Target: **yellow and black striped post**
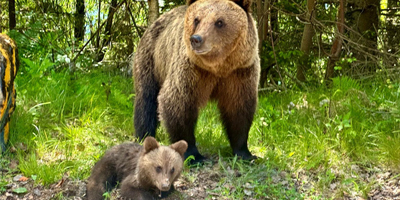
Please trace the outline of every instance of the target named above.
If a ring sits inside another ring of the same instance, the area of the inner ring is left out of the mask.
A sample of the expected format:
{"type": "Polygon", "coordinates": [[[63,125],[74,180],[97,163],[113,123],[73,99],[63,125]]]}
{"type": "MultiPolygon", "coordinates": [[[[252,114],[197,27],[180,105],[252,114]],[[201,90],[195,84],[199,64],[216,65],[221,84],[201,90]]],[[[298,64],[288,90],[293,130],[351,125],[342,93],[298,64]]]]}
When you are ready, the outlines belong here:
{"type": "Polygon", "coordinates": [[[14,86],[14,80],[17,73],[19,64],[17,47],[14,41],[6,35],[0,33],[0,89],[1,89],[0,94],[0,141],[1,151],[4,152],[9,139],[9,135],[10,117],[15,109],[15,104],[16,92],[14,86]]]}

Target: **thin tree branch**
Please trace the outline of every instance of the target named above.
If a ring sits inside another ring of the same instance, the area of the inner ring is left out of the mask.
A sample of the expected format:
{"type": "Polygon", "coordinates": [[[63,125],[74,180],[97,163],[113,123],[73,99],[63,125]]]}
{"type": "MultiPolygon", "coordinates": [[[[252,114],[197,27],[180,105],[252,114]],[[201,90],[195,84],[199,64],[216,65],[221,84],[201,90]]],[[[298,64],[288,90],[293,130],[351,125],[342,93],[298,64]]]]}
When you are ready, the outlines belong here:
{"type": "MultiPolygon", "coordinates": [[[[85,48],[89,43],[99,32],[102,28],[107,22],[107,20],[105,20],[101,25],[91,37],[79,51],[74,58],[73,60],[72,58],[72,62],[75,62],[78,57],[80,54],[85,48]]],[[[118,5],[115,9],[116,12],[120,7],[120,6],[126,2],[126,0],[123,1],[119,4],[118,5]]]]}

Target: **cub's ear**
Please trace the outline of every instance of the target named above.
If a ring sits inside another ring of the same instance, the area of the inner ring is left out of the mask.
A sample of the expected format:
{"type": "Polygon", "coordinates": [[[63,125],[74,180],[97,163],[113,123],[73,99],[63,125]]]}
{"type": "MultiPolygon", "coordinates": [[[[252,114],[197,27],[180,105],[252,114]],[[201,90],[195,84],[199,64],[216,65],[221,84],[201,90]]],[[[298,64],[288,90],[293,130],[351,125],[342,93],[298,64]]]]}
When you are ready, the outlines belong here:
{"type": "Polygon", "coordinates": [[[143,148],[144,146],[145,153],[147,153],[159,147],[159,144],[154,137],[147,136],[149,137],[146,137],[143,143],[143,148]]]}
{"type": "Polygon", "coordinates": [[[174,149],[176,151],[183,157],[183,156],[186,151],[188,147],[188,146],[187,142],[183,140],[181,140],[177,142],[171,145],[170,144],[170,148],[174,149]]]}
{"type": "Polygon", "coordinates": [[[231,0],[241,7],[248,13],[252,11],[251,10],[252,0],[231,0]]]}

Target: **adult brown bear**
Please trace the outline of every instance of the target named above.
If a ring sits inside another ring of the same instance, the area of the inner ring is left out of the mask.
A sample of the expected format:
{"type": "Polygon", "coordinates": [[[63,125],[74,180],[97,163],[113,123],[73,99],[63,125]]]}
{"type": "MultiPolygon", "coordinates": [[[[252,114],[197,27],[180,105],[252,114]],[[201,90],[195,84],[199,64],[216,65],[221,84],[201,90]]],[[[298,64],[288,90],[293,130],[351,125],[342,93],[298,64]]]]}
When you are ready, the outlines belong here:
{"type": "Polygon", "coordinates": [[[185,140],[188,144],[188,149],[185,154],[185,158],[193,154],[196,162],[201,162],[204,158],[198,151],[195,140],[194,131],[200,108],[211,99],[217,100],[223,123],[228,136],[233,153],[245,159],[249,159],[253,157],[248,149],[247,143],[249,130],[251,126],[257,102],[257,91],[259,79],[260,67],[258,52],[258,38],[255,24],[250,12],[251,0],[189,0],[186,6],[178,7],[163,15],[150,26],[141,39],[133,64],[136,95],[134,123],[137,136],[141,139],[147,136],[155,136],[158,121],[157,116],[162,121],[170,135],[171,142],[185,140]]]}

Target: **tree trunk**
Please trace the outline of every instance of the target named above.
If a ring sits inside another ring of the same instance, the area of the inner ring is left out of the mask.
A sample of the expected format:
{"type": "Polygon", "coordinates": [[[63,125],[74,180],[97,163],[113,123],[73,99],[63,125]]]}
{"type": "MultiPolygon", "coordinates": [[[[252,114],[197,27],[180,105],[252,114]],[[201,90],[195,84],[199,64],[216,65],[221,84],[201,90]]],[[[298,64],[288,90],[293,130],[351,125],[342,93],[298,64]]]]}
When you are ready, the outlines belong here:
{"type": "Polygon", "coordinates": [[[159,14],[159,5],[158,0],[148,0],[148,4],[149,8],[148,13],[148,26],[149,26],[158,18],[159,14]]]}
{"type": "Polygon", "coordinates": [[[325,77],[325,82],[328,84],[335,75],[335,70],[336,62],[340,59],[340,55],[342,47],[342,43],[343,41],[341,35],[345,34],[344,33],[344,26],[345,22],[344,17],[345,10],[346,0],[340,0],[339,13],[338,12],[337,27],[337,33],[331,49],[331,51],[328,62],[325,77]]]}
{"type": "Polygon", "coordinates": [[[111,40],[112,25],[113,21],[114,14],[118,5],[118,1],[116,0],[112,0],[111,3],[109,10],[108,15],[107,21],[105,27],[105,37],[103,40],[102,46],[100,47],[97,59],[95,60],[98,62],[102,61],[104,57],[105,53],[102,49],[105,46],[109,45],[111,40]]]}
{"type": "Polygon", "coordinates": [[[303,35],[302,37],[300,50],[302,51],[303,55],[300,61],[300,63],[297,67],[297,72],[296,77],[299,81],[304,82],[306,81],[306,77],[305,75],[307,70],[310,68],[308,60],[310,52],[312,45],[312,39],[315,33],[314,30],[312,23],[315,15],[315,0],[307,0],[307,13],[306,17],[308,22],[305,26],[303,31],[303,35]]]}
{"type": "MultiPolygon", "coordinates": [[[[396,13],[399,9],[400,5],[400,2],[397,0],[388,0],[388,14],[387,12],[385,23],[386,21],[387,38],[386,42],[387,42],[386,48],[388,52],[394,54],[398,53],[399,49],[400,41],[400,32],[399,34],[400,25],[399,27],[400,21],[398,17],[396,17],[396,13]]],[[[393,64],[395,64],[397,59],[393,59],[393,64]]]]}
{"type": "MultiPolygon", "coordinates": [[[[3,13],[2,12],[2,6],[1,5],[3,4],[0,3],[0,13],[3,13]]],[[[2,27],[1,23],[0,24],[0,34],[2,31],[2,27]]],[[[1,14],[0,15],[0,22],[2,21],[3,21],[2,16],[1,14]]]]}
{"type": "Polygon", "coordinates": [[[259,53],[261,54],[263,53],[262,48],[264,39],[265,40],[268,33],[268,4],[266,1],[262,2],[262,0],[257,0],[257,22],[258,28],[257,26],[258,31],[259,45],[259,53]]]}
{"type": "Polygon", "coordinates": [[[15,7],[15,0],[9,0],[9,30],[13,30],[16,26],[16,22],[15,7]]]}
{"type": "Polygon", "coordinates": [[[357,71],[352,72],[363,74],[373,72],[374,68],[376,67],[376,63],[371,63],[372,59],[370,57],[376,54],[373,50],[377,50],[377,33],[379,22],[379,17],[378,12],[380,4],[380,0],[348,0],[347,11],[346,16],[349,26],[356,32],[350,32],[350,37],[351,41],[355,42],[360,45],[351,45],[351,51],[356,59],[358,63],[362,68],[353,68],[357,71]]]}
{"type": "MultiPolygon", "coordinates": [[[[98,24],[97,29],[101,29],[100,28],[101,24],[101,0],[99,0],[98,9],[98,24]]],[[[96,44],[95,46],[98,50],[100,47],[100,35],[101,31],[99,30],[97,36],[96,43],[94,44],[96,44]]]]}
{"type": "Polygon", "coordinates": [[[74,35],[77,41],[83,42],[85,30],[85,7],[84,0],[76,0],[76,7],[75,20],[74,35]]]}
{"type": "MultiPolygon", "coordinates": [[[[272,68],[276,65],[275,60],[268,55],[269,50],[274,44],[272,42],[276,40],[273,33],[278,32],[278,13],[276,9],[272,9],[274,4],[278,0],[256,0],[257,14],[257,18],[259,45],[259,55],[262,57],[261,62],[261,67],[260,86],[263,87],[268,83],[268,76],[270,73],[272,68]]],[[[279,80],[279,76],[276,72],[272,72],[272,76],[278,80],[279,80]]]]}

